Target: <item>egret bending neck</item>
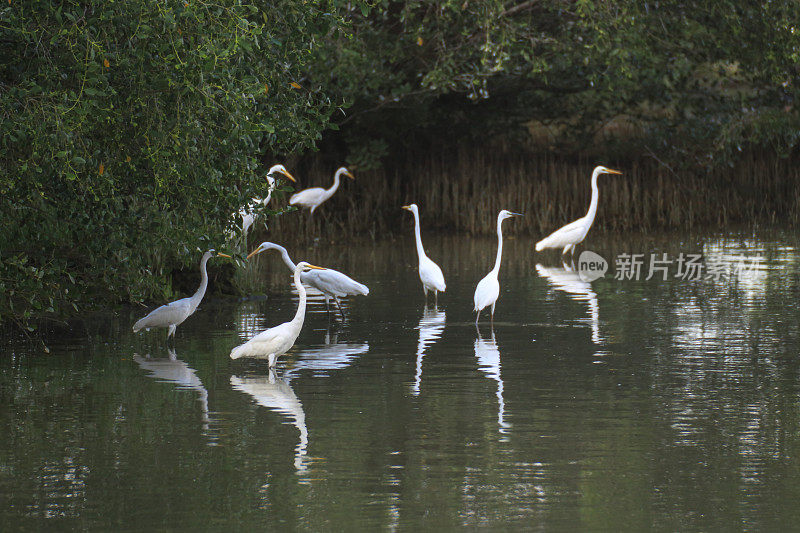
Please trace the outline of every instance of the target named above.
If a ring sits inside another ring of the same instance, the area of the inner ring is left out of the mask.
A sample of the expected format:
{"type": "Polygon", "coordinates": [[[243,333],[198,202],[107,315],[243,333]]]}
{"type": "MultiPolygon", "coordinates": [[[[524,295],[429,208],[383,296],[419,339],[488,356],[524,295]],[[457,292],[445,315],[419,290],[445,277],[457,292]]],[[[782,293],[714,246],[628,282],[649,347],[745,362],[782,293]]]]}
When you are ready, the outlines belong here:
{"type": "Polygon", "coordinates": [[[278,251],[281,255],[282,259],[289,269],[293,272],[296,270],[296,266],[291,259],[289,255],[287,250],[282,246],[273,243],[272,248],[278,251]]]}
{"type": "Polygon", "coordinates": [[[340,184],[340,178],[341,172],[337,171],[334,177],[334,182],[330,189],[326,189],[326,196],[330,197],[331,196],[335,193],[338,188],[340,184]]]}

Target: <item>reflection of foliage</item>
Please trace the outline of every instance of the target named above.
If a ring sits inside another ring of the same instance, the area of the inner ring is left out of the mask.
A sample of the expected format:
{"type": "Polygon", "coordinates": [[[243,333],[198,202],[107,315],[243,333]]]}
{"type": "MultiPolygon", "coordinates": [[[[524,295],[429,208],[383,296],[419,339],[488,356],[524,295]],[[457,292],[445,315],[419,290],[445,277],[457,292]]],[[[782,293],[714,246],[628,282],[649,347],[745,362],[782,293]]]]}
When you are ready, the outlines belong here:
{"type": "Polygon", "coordinates": [[[28,316],[32,310],[58,309],[58,303],[96,294],[104,300],[163,298],[171,291],[164,278],[179,264],[197,265],[197,247],[220,242],[231,213],[265,187],[265,153],[294,151],[310,146],[334,108],[323,95],[290,85],[313,53],[313,36],[337,29],[337,19],[312,2],[254,0],[250,2],[85,2],[63,3],[3,2],[0,35],[5,59],[0,67],[0,124],[3,130],[0,153],[0,201],[4,218],[0,238],[4,245],[0,265],[0,315],[28,316]]]}
{"type": "Polygon", "coordinates": [[[792,106],[797,91],[800,38],[794,27],[800,16],[800,5],[793,3],[742,3],[727,1],[692,6],[679,2],[569,2],[558,0],[503,2],[498,0],[468,1],[398,2],[383,0],[366,16],[352,12],[353,36],[332,39],[313,71],[351,106],[349,116],[339,121],[353,150],[361,150],[362,139],[386,138],[390,147],[408,145],[410,132],[428,134],[428,138],[447,136],[482,137],[487,132],[524,133],[523,125],[533,120],[555,132],[548,143],[569,151],[597,141],[623,138],[625,153],[631,154],[630,136],[636,139],[639,149],[691,163],[712,164],[748,144],[767,144],[784,153],[797,144],[798,116],[792,106]]]}

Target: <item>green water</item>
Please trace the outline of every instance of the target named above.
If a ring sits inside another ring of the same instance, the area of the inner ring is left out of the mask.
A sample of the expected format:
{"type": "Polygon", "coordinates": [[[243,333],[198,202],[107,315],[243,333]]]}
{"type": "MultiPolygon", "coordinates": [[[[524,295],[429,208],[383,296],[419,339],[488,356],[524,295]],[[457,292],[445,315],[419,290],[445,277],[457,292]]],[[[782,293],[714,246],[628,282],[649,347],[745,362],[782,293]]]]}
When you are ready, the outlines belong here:
{"type": "Polygon", "coordinates": [[[797,235],[766,232],[755,234],[591,237],[586,246],[612,263],[606,277],[587,284],[561,263],[558,254],[534,254],[530,239],[507,240],[494,326],[485,317],[476,331],[471,299],[476,284],[494,264],[495,240],[424,235],[429,255],[441,265],[449,286],[436,308],[424,306],[412,239],[361,246],[290,249],[296,259],[341,269],[371,287],[370,295],[349,300],[344,324],[330,318],[317,297],[296,344],[271,375],[264,361],[231,362],[230,349],[260,330],[292,318],[296,305],[287,270],[276,255],[263,254],[258,259],[269,298],[237,302],[209,299],[179,329],[172,351],[161,332],[133,335],[130,326],[147,309],[131,309],[78,322],[70,333],[47,338],[48,354],[39,343],[4,342],[0,361],[0,520],[3,530],[70,528],[100,530],[167,530],[294,529],[331,530],[422,529],[486,526],[554,531],[731,530],[790,530],[800,521],[800,362],[798,358],[800,254],[797,235]],[[704,262],[736,267],[745,257],[750,268],[719,279],[674,279],[642,280],[614,280],[614,259],[622,253],[645,253],[644,278],[651,252],[676,259],[680,253],[702,253],[704,262]]]}

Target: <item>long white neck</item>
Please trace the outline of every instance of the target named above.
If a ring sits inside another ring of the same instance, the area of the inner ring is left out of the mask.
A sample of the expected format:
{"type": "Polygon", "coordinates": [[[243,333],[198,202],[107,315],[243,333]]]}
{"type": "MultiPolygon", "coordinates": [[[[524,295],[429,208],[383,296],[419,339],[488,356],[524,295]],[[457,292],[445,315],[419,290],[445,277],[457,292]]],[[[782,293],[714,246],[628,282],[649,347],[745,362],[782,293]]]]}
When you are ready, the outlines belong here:
{"type": "Polygon", "coordinates": [[[339,186],[340,182],[340,176],[341,172],[337,171],[334,178],[334,182],[331,188],[327,189],[326,190],[326,196],[330,197],[331,196],[335,193],[339,186]]]}
{"type": "Polygon", "coordinates": [[[496,260],[495,265],[492,271],[496,276],[499,272],[501,262],[503,242],[502,230],[501,227],[503,219],[498,216],[497,227],[498,242],[498,246],[496,260]]]}
{"type": "Polygon", "coordinates": [[[421,235],[420,224],[419,216],[417,211],[412,211],[414,215],[415,223],[415,231],[416,245],[418,256],[421,259],[426,257],[421,239],[421,235]]]}
{"type": "Polygon", "coordinates": [[[595,170],[592,175],[591,181],[592,193],[591,201],[589,209],[585,218],[587,219],[590,224],[594,220],[597,210],[598,203],[599,197],[599,191],[597,183],[598,178],[600,174],[599,170],[595,170]]]}
{"type": "Polygon", "coordinates": [[[305,287],[302,284],[300,280],[301,269],[295,268],[294,273],[294,283],[299,295],[299,302],[297,311],[294,318],[291,322],[301,328],[304,321],[306,305],[307,296],[305,287]]]}
{"type": "Polygon", "coordinates": [[[211,253],[206,253],[202,258],[200,264],[201,282],[199,287],[195,294],[191,297],[191,301],[193,308],[197,308],[205,295],[208,283],[208,276],[206,268],[207,263],[211,256],[211,253]]]}
{"type": "Polygon", "coordinates": [[[287,250],[282,246],[278,245],[273,245],[274,249],[278,250],[281,254],[282,259],[292,272],[296,271],[296,266],[291,259],[289,255],[287,250]]]}

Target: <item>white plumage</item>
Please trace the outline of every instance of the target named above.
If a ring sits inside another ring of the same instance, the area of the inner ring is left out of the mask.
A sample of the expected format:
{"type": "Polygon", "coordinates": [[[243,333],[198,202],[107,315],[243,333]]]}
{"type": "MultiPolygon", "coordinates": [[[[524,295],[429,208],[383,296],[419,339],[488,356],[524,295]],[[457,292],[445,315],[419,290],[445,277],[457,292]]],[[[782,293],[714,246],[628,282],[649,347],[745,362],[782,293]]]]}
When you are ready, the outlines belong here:
{"type": "Polygon", "coordinates": [[[263,198],[252,198],[248,205],[241,208],[239,214],[242,220],[241,228],[244,236],[246,236],[250,228],[255,221],[256,215],[255,211],[259,205],[265,206],[270,202],[272,192],[276,189],[276,181],[272,174],[281,174],[291,181],[295,182],[294,178],[286,169],[283,165],[278,164],[271,167],[268,172],[266,178],[268,183],[267,196],[263,198]]]}
{"type": "MultiPolygon", "coordinates": [[[[340,312],[343,313],[339,299],[351,295],[369,295],[369,288],[338,271],[326,268],[321,270],[312,270],[301,274],[301,281],[323,293],[328,308],[329,299],[333,298],[340,312]]],[[[283,260],[292,272],[296,266],[289,256],[287,251],[283,246],[270,242],[263,242],[259,247],[249,254],[248,258],[267,250],[273,249],[279,252],[283,260]]]]}
{"type": "Polygon", "coordinates": [[[420,224],[418,208],[416,204],[401,207],[412,212],[414,216],[416,245],[419,262],[419,276],[422,283],[425,296],[427,302],[427,295],[429,290],[434,292],[435,299],[438,303],[438,292],[445,292],[446,286],[443,274],[441,269],[437,264],[427,257],[423,247],[421,239],[420,224]]]}
{"type": "Polygon", "coordinates": [[[331,197],[339,187],[341,174],[355,180],[353,175],[343,166],[336,171],[334,178],[334,183],[331,188],[327,189],[320,187],[309,188],[301,191],[291,196],[289,203],[303,208],[309,208],[312,215],[316,208],[331,197]]]}
{"type": "Polygon", "coordinates": [[[500,288],[498,276],[501,263],[503,238],[501,229],[502,221],[513,216],[521,216],[520,214],[511,212],[506,210],[503,210],[498,213],[497,224],[498,246],[495,266],[477,285],[474,296],[474,311],[477,312],[476,321],[477,325],[480,313],[486,307],[491,305],[491,320],[493,321],[494,308],[499,295],[500,288]]]}
{"type": "Polygon", "coordinates": [[[593,223],[596,214],[599,196],[599,190],[597,184],[597,180],[600,174],[621,174],[621,172],[607,168],[603,166],[597,166],[594,170],[591,178],[592,196],[589,210],[585,216],[564,226],[538,242],[537,241],[535,248],[537,252],[547,248],[563,248],[562,253],[573,252],[576,245],[583,241],[593,223]]]}
{"type": "Polygon", "coordinates": [[[177,327],[191,315],[195,312],[203,298],[207,288],[208,278],[206,267],[208,260],[215,255],[231,258],[228,254],[216,253],[213,249],[204,253],[200,263],[201,281],[200,286],[193,296],[169,303],[157,308],[136,322],[133,327],[134,334],[142,329],[147,330],[151,328],[168,327],[168,333],[167,337],[174,336],[177,327]]]}
{"type": "Polygon", "coordinates": [[[300,280],[301,273],[312,269],[322,269],[302,261],[294,268],[294,283],[299,295],[299,302],[295,317],[291,320],[257,334],[245,343],[234,348],[230,354],[231,359],[237,359],[244,357],[268,358],[270,368],[275,366],[277,358],[287,352],[294,344],[303,326],[306,307],[306,291],[300,280]]]}

